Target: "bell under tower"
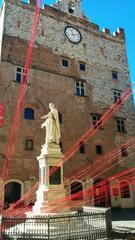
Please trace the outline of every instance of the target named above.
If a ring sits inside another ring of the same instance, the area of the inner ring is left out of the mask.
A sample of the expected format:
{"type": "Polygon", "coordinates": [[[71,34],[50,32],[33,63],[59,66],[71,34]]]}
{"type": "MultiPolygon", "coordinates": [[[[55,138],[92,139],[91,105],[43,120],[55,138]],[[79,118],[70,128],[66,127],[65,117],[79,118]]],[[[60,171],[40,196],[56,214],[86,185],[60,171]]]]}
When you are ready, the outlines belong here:
{"type": "Polygon", "coordinates": [[[77,17],[81,17],[80,18],[84,17],[83,14],[83,12],[81,8],[81,4],[82,0],[59,0],[52,6],[60,10],[61,11],[65,12],[69,14],[71,14],[77,17]]]}

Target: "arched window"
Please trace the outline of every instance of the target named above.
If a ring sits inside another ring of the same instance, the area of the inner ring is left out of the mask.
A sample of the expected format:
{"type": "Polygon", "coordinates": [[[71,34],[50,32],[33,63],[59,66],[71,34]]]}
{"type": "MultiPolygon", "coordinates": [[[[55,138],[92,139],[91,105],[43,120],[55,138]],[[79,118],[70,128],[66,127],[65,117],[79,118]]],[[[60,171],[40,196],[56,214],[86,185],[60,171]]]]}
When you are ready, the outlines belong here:
{"type": "Polygon", "coordinates": [[[24,119],[33,120],[34,120],[34,110],[30,108],[25,108],[24,113],[24,119]]]}
{"type": "Polygon", "coordinates": [[[122,181],[120,184],[120,188],[121,198],[130,198],[130,190],[129,183],[126,181],[122,181]]]}
{"type": "Polygon", "coordinates": [[[5,186],[5,197],[4,201],[6,205],[10,204],[15,202],[21,198],[21,184],[16,182],[9,182],[11,183],[7,183],[5,186]]]}
{"type": "Polygon", "coordinates": [[[74,200],[83,200],[83,187],[81,183],[79,182],[73,182],[71,185],[71,199],[74,200]]]}
{"type": "Polygon", "coordinates": [[[26,139],[25,142],[25,150],[32,151],[34,147],[33,140],[29,139],[26,139]]]}

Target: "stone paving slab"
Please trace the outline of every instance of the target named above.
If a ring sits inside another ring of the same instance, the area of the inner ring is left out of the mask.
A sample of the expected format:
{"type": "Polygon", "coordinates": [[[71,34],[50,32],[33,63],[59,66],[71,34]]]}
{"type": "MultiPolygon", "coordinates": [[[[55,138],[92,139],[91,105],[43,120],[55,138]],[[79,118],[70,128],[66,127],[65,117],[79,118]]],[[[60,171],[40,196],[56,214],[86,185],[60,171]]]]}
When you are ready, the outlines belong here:
{"type": "Polygon", "coordinates": [[[113,230],[114,230],[130,233],[135,233],[135,221],[127,220],[123,221],[113,221],[112,224],[113,230]]]}
{"type": "Polygon", "coordinates": [[[121,222],[122,221],[118,221],[116,222],[112,222],[112,227],[113,231],[112,238],[113,240],[117,240],[117,239],[121,240],[125,239],[126,240],[135,240],[135,222],[133,221],[128,221],[130,222],[125,221],[121,222]]]}

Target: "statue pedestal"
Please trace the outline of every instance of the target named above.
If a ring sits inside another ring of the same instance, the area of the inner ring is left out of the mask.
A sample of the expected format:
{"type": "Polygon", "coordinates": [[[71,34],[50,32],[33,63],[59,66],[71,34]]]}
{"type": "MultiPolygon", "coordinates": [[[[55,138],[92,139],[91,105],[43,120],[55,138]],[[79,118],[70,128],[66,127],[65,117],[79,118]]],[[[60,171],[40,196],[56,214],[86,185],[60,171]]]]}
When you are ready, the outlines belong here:
{"type": "Polygon", "coordinates": [[[69,211],[68,203],[65,198],[66,198],[66,190],[64,189],[63,180],[63,165],[62,158],[63,156],[60,149],[59,145],[55,144],[53,144],[45,145],[47,144],[43,145],[41,150],[41,154],[37,159],[39,163],[39,169],[40,173],[39,180],[39,187],[37,191],[37,196],[35,204],[33,207],[33,211],[30,215],[42,215],[52,213],[56,213],[65,212],[69,211]]]}

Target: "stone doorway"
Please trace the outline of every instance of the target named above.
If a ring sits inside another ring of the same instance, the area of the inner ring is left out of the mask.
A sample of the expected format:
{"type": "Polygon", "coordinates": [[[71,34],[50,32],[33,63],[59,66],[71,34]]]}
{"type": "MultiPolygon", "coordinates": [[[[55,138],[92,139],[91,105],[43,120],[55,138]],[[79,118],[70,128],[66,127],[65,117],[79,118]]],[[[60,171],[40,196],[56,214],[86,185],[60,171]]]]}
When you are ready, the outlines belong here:
{"type": "Polygon", "coordinates": [[[10,206],[10,204],[14,203],[21,198],[21,184],[16,182],[9,182],[11,183],[7,183],[5,186],[5,191],[4,202],[6,206],[6,207],[10,206]]]}
{"type": "Polygon", "coordinates": [[[109,182],[103,179],[99,179],[95,180],[93,184],[94,188],[94,206],[101,207],[110,207],[111,205],[110,189],[110,187],[109,182]]]}

